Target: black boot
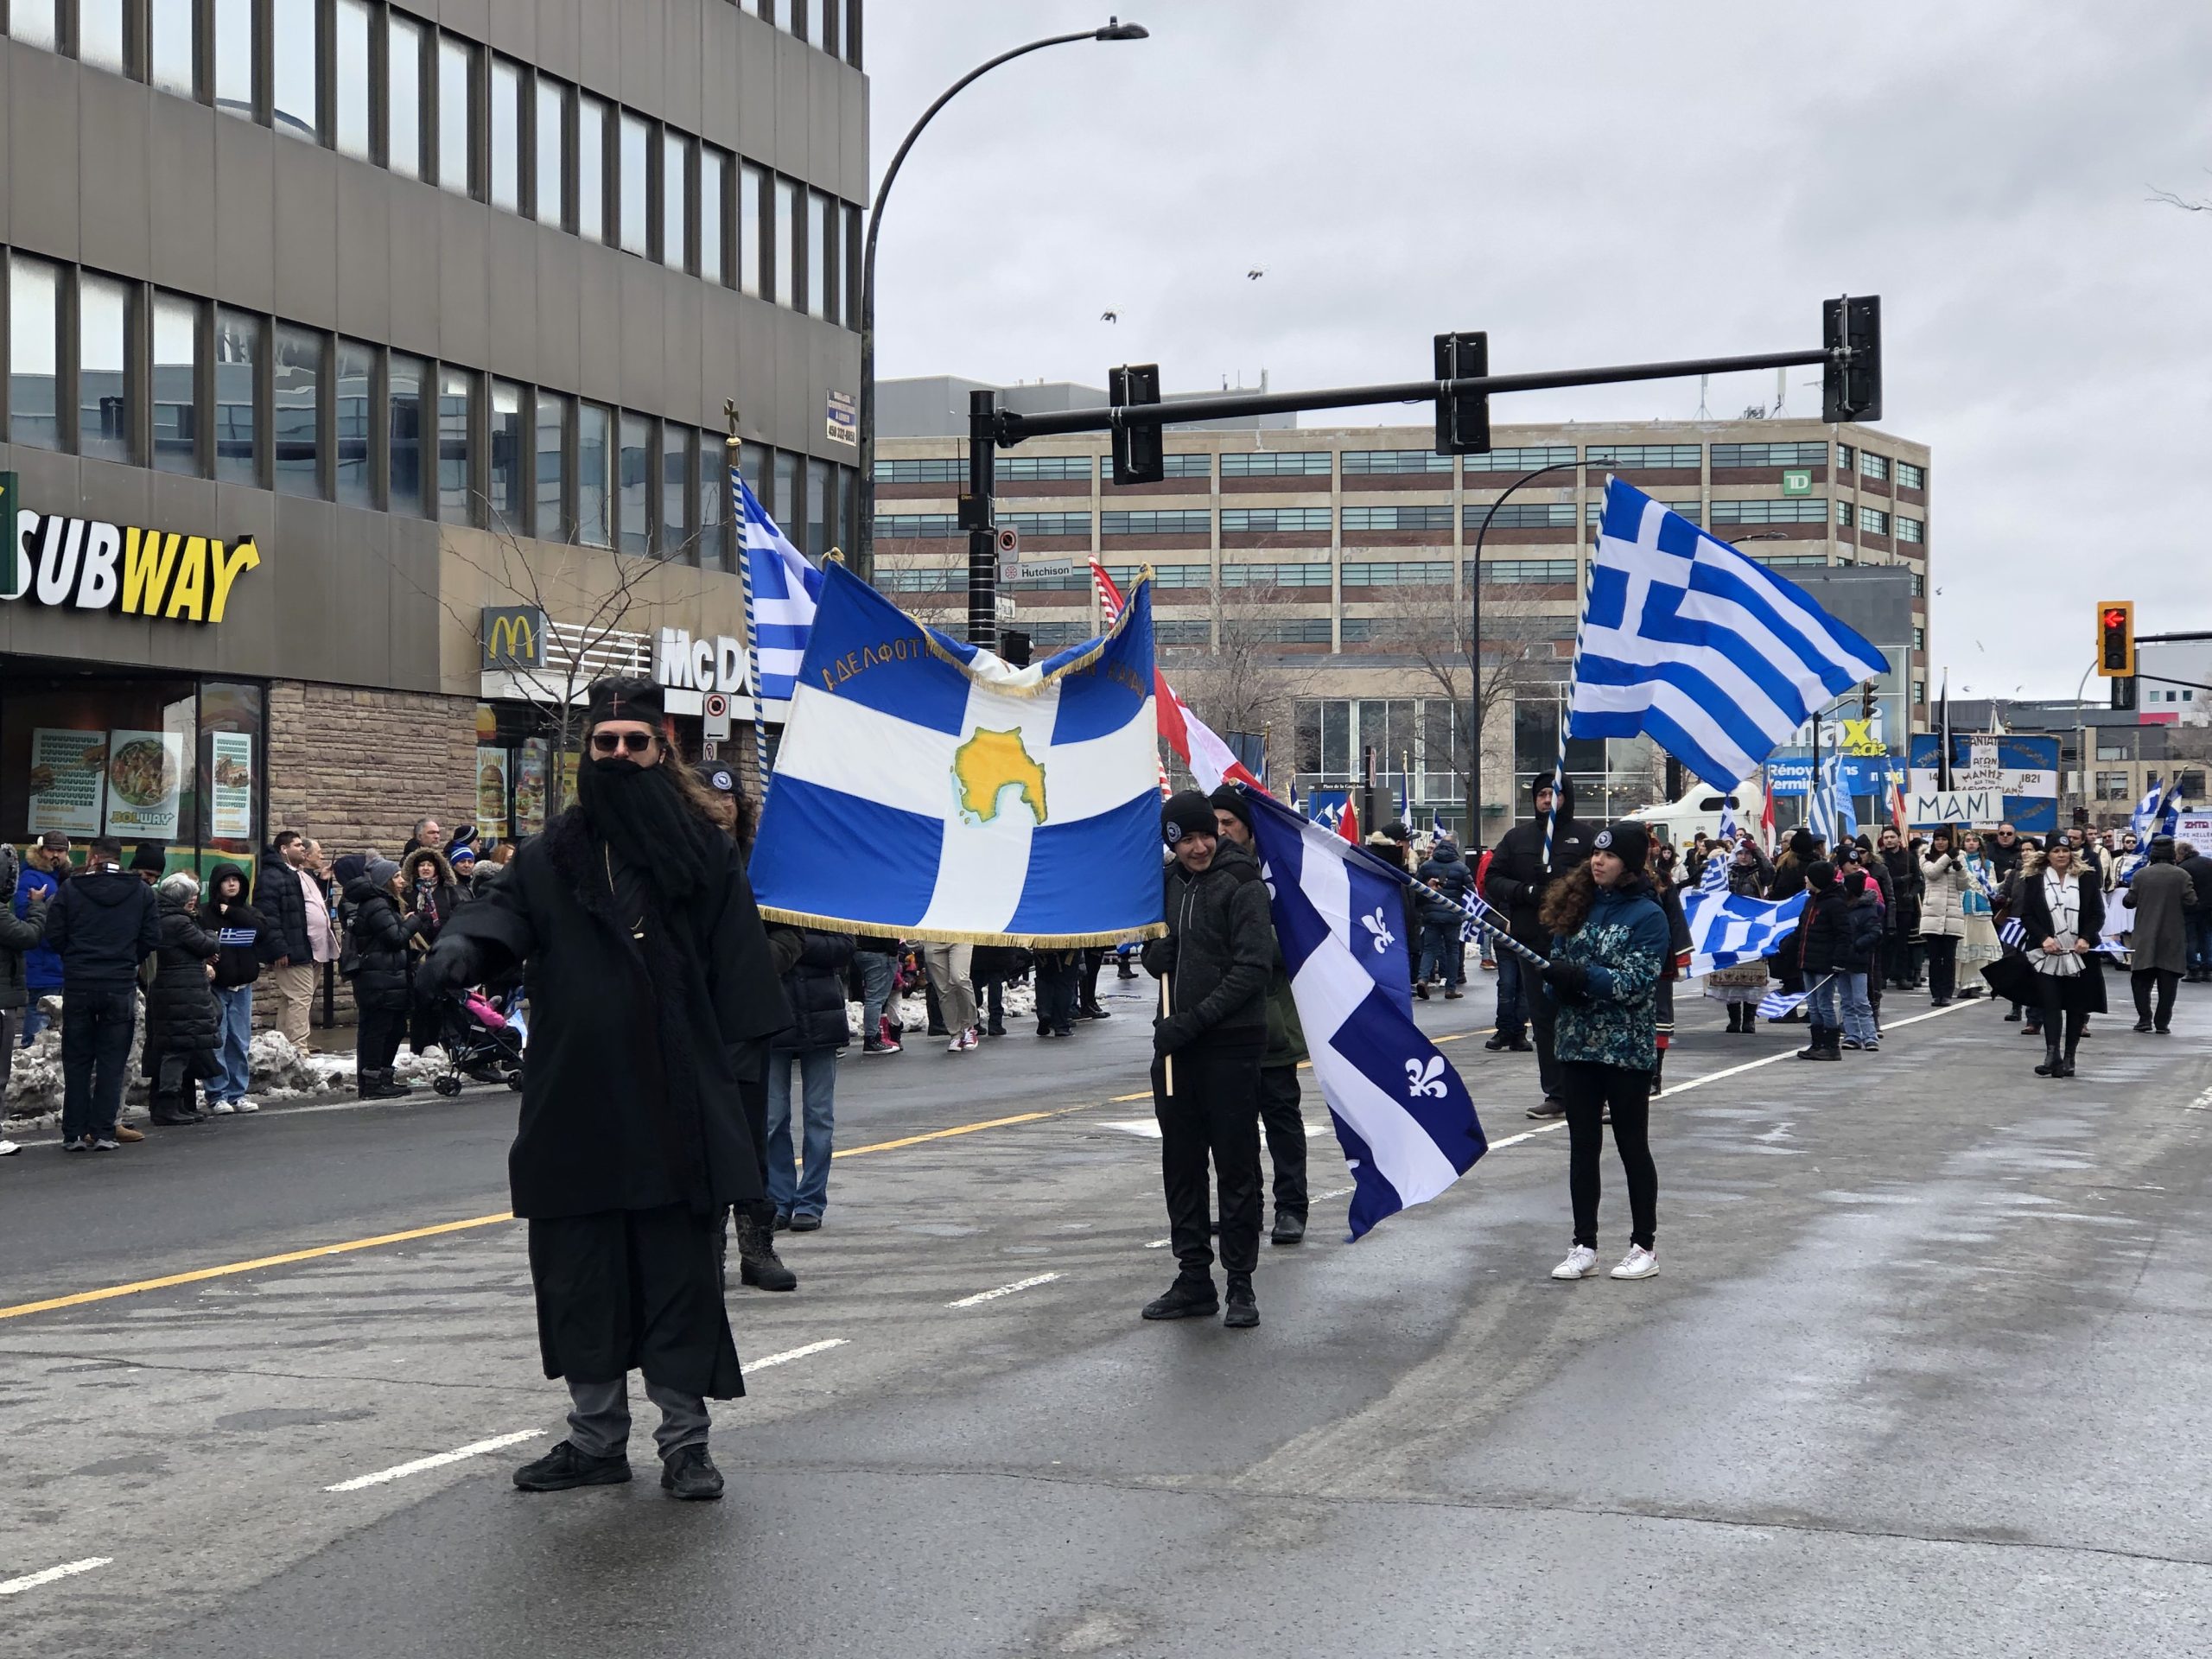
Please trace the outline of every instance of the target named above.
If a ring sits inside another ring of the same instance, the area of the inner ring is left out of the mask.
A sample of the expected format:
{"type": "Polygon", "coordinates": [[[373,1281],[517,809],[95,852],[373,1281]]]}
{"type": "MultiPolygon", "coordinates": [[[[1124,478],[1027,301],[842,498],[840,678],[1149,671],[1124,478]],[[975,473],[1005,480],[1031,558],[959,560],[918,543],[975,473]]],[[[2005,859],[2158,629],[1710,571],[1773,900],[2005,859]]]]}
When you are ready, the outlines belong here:
{"type": "Polygon", "coordinates": [[[1147,1320],[1164,1320],[1193,1317],[1210,1316],[1219,1311],[1219,1303],[1210,1274],[1181,1272],[1166,1293],[1144,1306],[1141,1316],[1147,1320]]]}
{"type": "Polygon", "coordinates": [[[1755,1006],[1747,1004],[1743,1007],[1741,1029],[1743,1034],[1755,1034],[1758,1015],[1755,1006]]]}
{"type": "Polygon", "coordinates": [[[1270,1243],[1278,1245],[1297,1244],[1303,1239],[1306,1224],[1305,1215],[1278,1207],[1274,1214],[1270,1233],[1270,1243]]]}
{"type": "Polygon", "coordinates": [[[1662,1050],[1657,1051],[1650,1074],[1650,1092],[1655,1097],[1663,1091],[1663,1068],[1668,1051],[1662,1050]]]}
{"type": "Polygon", "coordinates": [[[1227,1277],[1226,1307],[1224,1322],[1227,1328],[1244,1329],[1255,1327],[1259,1323],[1259,1316],[1249,1274],[1230,1273],[1227,1277]]]}
{"type": "Polygon", "coordinates": [[[410,1096],[414,1091],[413,1085],[397,1081],[395,1068],[386,1067],[377,1073],[372,1098],[389,1099],[410,1096]]]}
{"type": "Polygon", "coordinates": [[[2063,1076],[2065,1061],[2062,1056],[2060,1037],[2053,1032],[2045,1035],[2046,1056],[2044,1062],[2033,1069],[2036,1076],[2049,1077],[2059,1077],[2063,1076]]]}
{"type": "Polygon", "coordinates": [[[2069,1039],[2065,1044],[2060,1064],[2062,1070],[2054,1074],[2069,1078],[2075,1075],[2075,1056],[2079,1039],[2069,1039]]]}
{"type": "Polygon", "coordinates": [[[1744,1007],[1741,1003],[1730,1002],[1728,1006],[1728,1016],[1727,1031],[1732,1033],[1739,1032],[1742,1028],[1742,1019],[1744,1007]]]}
{"type": "Polygon", "coordinates": [[[773,1248],[771,1232],[753,1218],[740,1215],[736,1223],[741,1284],[772,1292],[795,1291],[798,1282],[795,1274],[781,1262],[773,1248]]]}

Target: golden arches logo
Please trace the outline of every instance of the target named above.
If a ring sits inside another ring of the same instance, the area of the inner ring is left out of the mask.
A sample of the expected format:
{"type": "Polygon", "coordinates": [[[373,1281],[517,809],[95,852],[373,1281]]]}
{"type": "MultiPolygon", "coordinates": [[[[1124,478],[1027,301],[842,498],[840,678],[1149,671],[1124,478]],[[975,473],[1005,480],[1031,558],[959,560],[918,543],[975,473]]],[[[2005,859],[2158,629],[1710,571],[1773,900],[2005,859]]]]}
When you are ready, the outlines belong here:
{"type": "Polygon", "coordinates": [[[542,662],[543,621],[541,613],[518,609],[486,609],[483,620],[483,661],[487,667],[511,666],[537,666],[542,662]]]}

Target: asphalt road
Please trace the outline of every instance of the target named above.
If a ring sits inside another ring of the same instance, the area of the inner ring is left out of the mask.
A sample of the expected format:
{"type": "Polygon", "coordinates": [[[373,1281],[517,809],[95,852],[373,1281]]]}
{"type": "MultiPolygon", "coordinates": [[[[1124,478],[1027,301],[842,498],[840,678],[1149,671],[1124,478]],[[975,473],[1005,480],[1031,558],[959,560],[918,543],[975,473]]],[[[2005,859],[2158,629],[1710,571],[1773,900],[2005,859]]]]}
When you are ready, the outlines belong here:
{"type": "MultiPolygon", "coordinates": [[[[519,1228],[499,1223],[0,1320],[0,1652],[60,1655],[1011,1655],[2186,1653],[2212,1652],[2212,1371],[2206,1366],[2212,995],[2196,993],[2164,1039],[2104,1018],[2070,1084],[2031,1077],[2032,1046],[1978,1004],[1939,1012],[1894,994],[1883,1054],[1801,1065],[1789,1032],[1732,1039],[1694,1002],[1656,1115],[1662,1274],[1645,1284],[1548,1280],[1567,1242],[1564,1135],[1526,1122],[1531,1061],[1479,1050],[1485,999],[1421,1010],[1473,1083],[1495,1149],[1457,1189],[1344,1248],[1331,1198],[1308,1244],[1263,1255],[1259,1331],[1141,1324],[1135,1310],[1167,1279],[1154,1141],[1141,1136],[1141,1007],[1064,1046],[1020,1036],[976,1055],[850,1062],[840,1082],[840,1146],[825,1230],[787,1243],[798,1294],[732,1293],[752,1395],[717,1408],[715,1449],[732,1490],[719,1506],[670,1503],[655,1485],[642,1399],[635,1484],[543,1497],[516,1493],[506,1472],[557,1437],[563,1395],[538,1375],[519,1228]],[[508,1435],[518,1443],[341,1491],[326,1490],[508,1435]],[[1054,1115],[938,1139],[915,1138],[1031,1110],[1054,1115]],[[105,1563],[17,1589],[48,1568],[105,1563]]],[[[46,1150],[0,1164],[0,1306],[498,1212],[512,1100],[486,1098],[227,1122],[89,1163],[46,1150]]],[[[1332,1139],[1312,1140],[1317,1190],[1348,1185],[1332,1139]]],[[[1618,1169],[1608,1166],[1605,1246],[1625,1247],[1618,1169]]]]}

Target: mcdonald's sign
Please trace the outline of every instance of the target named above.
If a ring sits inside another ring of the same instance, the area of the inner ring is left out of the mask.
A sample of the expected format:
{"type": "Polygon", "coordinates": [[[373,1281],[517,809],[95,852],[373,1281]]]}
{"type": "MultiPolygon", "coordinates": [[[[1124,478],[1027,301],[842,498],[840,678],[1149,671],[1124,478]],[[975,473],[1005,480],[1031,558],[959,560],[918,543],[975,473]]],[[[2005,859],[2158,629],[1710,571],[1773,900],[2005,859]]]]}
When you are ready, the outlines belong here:
{"type": "Polygon", "coordinates": [[[541,669],[545,665],[546,618],[543,610],[524,607],[485,607],[480,613],[480,639],[481,645],[480,668],[486,671],[541,669]]]}

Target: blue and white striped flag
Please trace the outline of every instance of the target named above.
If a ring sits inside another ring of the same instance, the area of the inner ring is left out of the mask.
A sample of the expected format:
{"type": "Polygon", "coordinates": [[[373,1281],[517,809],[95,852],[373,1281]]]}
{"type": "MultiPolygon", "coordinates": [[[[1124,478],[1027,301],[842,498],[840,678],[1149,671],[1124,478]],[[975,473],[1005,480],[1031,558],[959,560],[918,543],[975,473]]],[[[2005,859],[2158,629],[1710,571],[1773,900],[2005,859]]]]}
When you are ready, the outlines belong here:
{"type": "Polygon", "coordinates": [[[823,580],[822,571],[810,563],[782,531],[742,478],[734,474],[742,522],[741,556],[745,559],[750,594],[752,630],[760,683],[756,693],[765,702],[789,702],[812,631],[823,580]]]}
{"type": "Polygon", "coordinates": [[[1758,1016],[1771,1020],[1783,1019],[1808,999],[1814,988],[1809,988],[1805,991],[1789,993],[1777,990],[1766,993],[1758,1006],[1758,1016]]]}
{"type": "Polygon", "coordinates": [[[1407,943],[1395,931],[1402,919],[1402,890],[1408,876],[1248,787],[1256,848],[1270,895],[1274,925],[1313,1067],[1355,1183],[1348,1224],[1355,1239],[1392,1213],[1442,1192],[1483,1154],[1487,1143],[1465,1082],[1412,1019],[1407,943]]]}
{"type": "Polygon", "coordinates": [[[1842,771],[1841,757],[1831,754],[1822,761],[1821,778],[1808,798],[1808,830],[1826,842],[1828,857],[1833,861],[1845,842],[1855,839],[1859,829],[1854,804],[1842,771]]]}
{"type": "Polygon", "coordinates": [[[840,565],[829,567],[749,870],[764,915],[827,930],[944,941],[1071,948],[1120,942],[1161,924],[1161,849],[1150,583],[1139,582],[1109,632],[1025,669],[924,627],[840,565]]]}
{"type": "Polygon", "coordinates": [[[1802,892],[1783,900],[1769,900],[1706,887],[1681,893],[1684,916],[1692,940],[1691,976],[1696,976],[1774,955],[1799,925],[1807,897],[1802,892]]]}
{"type": "Polygon", "coordinates": [[[1609,479],[1575,666],[1569,734],[1576,738],[1650,736],[1712,787],[1726,791],[1752,772],[1828,700],[1890,668],[1881,652],[1851,629],[1827,614],[1804,591],[1617,478],[1609,479]]]}
{"type": "Polygon", "coordinates": [[[2167,788],[2155,772],[2151,774],[2147,793],[2130,814],[2129,830],[2137,839],[2139,848],[2146,846],[2162,817],[2162,809],[2167,788]]]}
{"type": "Polygon", "coordinates": [[[2008,918],[1997,930],[2001,944],[2012,949],[2024,951],[2027,944],[2026,931],[2023,923],[2016,918],[2008,918]]]}

